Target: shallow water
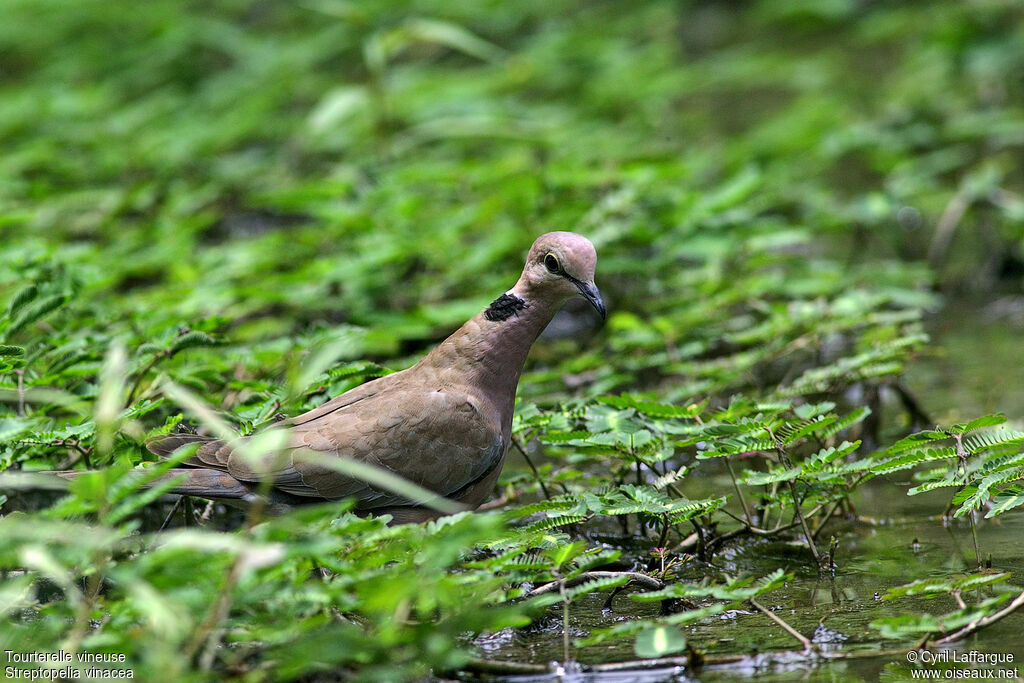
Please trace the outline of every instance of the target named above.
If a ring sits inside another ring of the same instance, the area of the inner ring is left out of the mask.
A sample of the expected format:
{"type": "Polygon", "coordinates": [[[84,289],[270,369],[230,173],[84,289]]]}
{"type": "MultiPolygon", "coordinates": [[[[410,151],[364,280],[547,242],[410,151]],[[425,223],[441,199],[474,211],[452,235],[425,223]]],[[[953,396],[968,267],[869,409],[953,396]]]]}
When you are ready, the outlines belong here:
{"type": "MultiPolygon", "coordinates": [[[[779,567],[796,573],[793,581],[760,601],[825,651],[868,654],[884,650],[907,649],[912,643],[881,640],[871,621],[901,612],[943,613],[956,609],[951,599],[902,598],[891,602],[880,599],[887,589],[924,577],[974,572],[976,563],[970,527],[966,520],[943,521],[940,516],[951,495],[943,490],[909,498],[909,472],[870,481],[852,498],[856,510],[874,523],[840,521],[828,530],[840,540],[836,578],[818,578],[806,550],[787,543],[745,539],[716,554],[713,562],[719,571],[765,575],[779,567]]],[[[691,643],[703,653],[750,655],[730,665],[605,673],[562,673],[504,678],[519,683],[550,681],[593,681],[603,683],[626,681],[699,681],[715,683],[753,677],[760,681],[914,681],[929,673],[941,680],[983,679],[1014,680],[1015,667],[1024,665],[1024,609],[954,646],[947,658],[965,658],[970,650],[1011,655],[1015,662],[994,664],[958,662],[911,665],[904,654],[812,661],[797,656],[779,661],[763,653],[801,650],[797,641],[759,612],[731,611],[683,629],[691,643]]],[[[934,343],[908,371],[904,385],[916,396],[925,412],[938,423],[947,423],[1002,410],[1019,429],[1024,410],[1024,365],[1019,363],[1021,331],[1015,319],[998,317],[981,306],[960,303],[950,305],[929,324],[934,343]]],[[[540,663],[563,661],[560,613],[533,628],[517,631],[508,630],[478,642],[488,659],[540,663]]],[[[979,522],[979,543],[983,558],[991,553],[992,569],[1011,573],[1010,583],[1024,590],[1024,510],[979,522]]],[[[611,612],[602,610],[607,594],[591,595],[571,609],[570,618],[573,638],[621,620],[657,615],[657,604],[633,602],[625,592],[615,598],[611,612]]],[[[618,642],[574,650],[573,658],[589,663],[635,660],[631,637],[618,642]]],[[[699,580],[704,570],[696,562],[679,570],[683,580],[699,580]]],[[[706,475],[705,486],[727,491],[728,480],[706,475]]]]}

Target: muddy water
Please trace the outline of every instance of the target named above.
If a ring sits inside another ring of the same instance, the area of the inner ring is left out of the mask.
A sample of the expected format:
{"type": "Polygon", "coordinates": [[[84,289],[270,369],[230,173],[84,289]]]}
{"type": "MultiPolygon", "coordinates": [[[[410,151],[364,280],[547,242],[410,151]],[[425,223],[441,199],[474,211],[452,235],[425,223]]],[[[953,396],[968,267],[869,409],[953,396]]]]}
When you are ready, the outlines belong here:
{"type": "MultiPolygon", "coordinates": [[[[906,647],[907,643],[881,640],[871,621],[903,612],[945,613],[956,608],[951,599],[906,598],[890,601],[880,599],[887,589],[921,578],[975,571],[975,551],[969,525],[963,520],[947,522],[937,517],[947,505],[949,492],[940,491],[908,498],[908,472],[869,482],[853,499],[856,509],[875,523],[843,522],[830,529],[840,540],[836,578],[819,579],[804,549],[780,542],[744,540],[714,557],[716,573],[765,575],[780,567],[796,573],[793,581],[761,602],[824,650],[863,654],[906,647]]],[[[800,649],[799,643],[761,614],[748,611],[729,612],[684,628],[691,643],[704,652],[751,655],[739,663],[696,670],[680,669],[508,677],[508,681],[593,681],[602,683],[672,681],[726,682],[744,678],[762,681],[886,681],[920,680],[923,672],[944,680],[1006,680],[1016,666],[1024,675],[1024,609],[955,646],[961,660],[972,650],[1013,655],[1016,662],[990,665],[959,662],[930,665],[908,663],[906,655],[868,656],[822,662],[795,658],[787,662],[770,661],[763,653],[800,649]]],[[[1021,428],[1024,415],[1024,364],[1020,363],[1024,333],[1014,320],[997,318],[977,305],[953,304],[930,324],[934,345],[909,369],[905,384],[917,396],[927,414],[937,423],[948,423],[991,412],[1004,411],[1014,427],[1021,428]]],[[[528,630],[496,634],[480,643],[487,658],[540,664],[563,660],[560,613],[528,630]]],[[[983,556],[991,554],[992,568],[1013,574],[1010,582],[1024,590],[1024,510],[979,522],[979,542],[983,556]]],[[[605,593],[573,605],[570,618],[574,638],[617,621],[657,615],[657,604],[633,602],[625,593],[615,598],[611,610],[602,610],[605,593]]],[[[574,650],[574,658],[588,663],[635,660],[631,638],[620,642],[574,650]]],[[[683,580],[699,580],[706,570],[695,561],[679,570],[683,580]]],[[[731,486],[724,480],[703,482],[721,492],[731,486]]]]}

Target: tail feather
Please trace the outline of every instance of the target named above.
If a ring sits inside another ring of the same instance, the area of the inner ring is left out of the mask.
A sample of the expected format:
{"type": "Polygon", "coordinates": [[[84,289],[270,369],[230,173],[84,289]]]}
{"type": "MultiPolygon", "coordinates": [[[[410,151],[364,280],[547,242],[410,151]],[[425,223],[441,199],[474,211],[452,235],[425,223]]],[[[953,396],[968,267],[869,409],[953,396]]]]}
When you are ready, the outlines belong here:
{"type": "Polygon", "coordinates": [[[220,441],[213,437],[191,434],[168,434],[149,439],[145,444],[148,450],[154,454],[160,456],[169,456],[180,447],[191,444],[207,444],[220,441]]]}
{"type": "MultiPolygon", "coordinates": [[[[225,472],[212,469],[190,468],[174,468],[156,479],[144,485],[144,488],[151,488],[162,483],[179,479],[184,475],[185,479],[176,484],[168,493],[220,499],[236,499],[245,500],[250,499],[255,495],[251,486],[246,485],[225,472]]],[[[64,470],[56,471],[39,472],[38,475],[54,475],[66,480],[72,480],[95,471],[91,470],[64,470]]]]}
{"type": "MultiPolygon", "coordinates": [[[[142,488],[151,488],[165,482],[176,481],[175,485],[166,493],[211,499],[231,505],[245,508],[259,501],[270,512],[283,512],[298,504],[313,502],[317,500],[290,494],[272,487],[261,496],[259,482],[245,482],[195,456],[193,456],[155,480],[142,484],[142,488]]],[[[92,471],[90,470],[64,470],[29,473],[0,473],[0,488],[28,488],[61,490],[68,488],[66,483],[92,471]]],[[[224,445],[223,441],[214,437],[191,434],[169,434],[155,437],[146,442],[146,448],[157,456],[168,457],[181,447],[198,443],[204,449],[215,453],[224,445]]]]}
{"type": "MultiPolygon", "coordinates": [[[[151,488],[165,482],[177,480],[177,484],[166,493],[187,496],[193,496],[210,499],[245,508],[259,500],[272,512],[283,512],[296,504],[309,501],[272,489],[263,497],[258,491],[258,484],[243,482],[222,471],[209,468],[184,467],[171,469],[165,474],[150,482],[144,484],[142,488],[151,488]]],[[[43,476],[52,475],[68,481],[89,473],[92,470],[66,470],[34,473],[37,477],[31,482],[34,488],[63,488],[58,485],[47,486],[43,476]]]]}

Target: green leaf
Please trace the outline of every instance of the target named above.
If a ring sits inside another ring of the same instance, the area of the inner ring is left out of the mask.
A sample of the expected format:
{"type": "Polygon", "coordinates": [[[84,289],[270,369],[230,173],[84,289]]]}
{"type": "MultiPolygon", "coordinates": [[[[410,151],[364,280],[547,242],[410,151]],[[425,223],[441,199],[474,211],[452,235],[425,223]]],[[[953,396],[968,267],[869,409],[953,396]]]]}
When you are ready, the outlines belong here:
{"type": "Polygon", "coordinates": [[[962,503],[961,507],[954,512],[954,517],[958,517],[981,506],[989,498],[989,492],[992,487],[1021,479],[1022,470],[1018,467],[1006,470],[996,471],[984,477],[976,487],[967,487],[961,492],[954,496],[953,503],[962,503]],[[974,489],[970,496],[963,496],[969,489],[974,489]]]}
{"type": "Polygon", "coordinates": [[[838,445],[840,446],[824,448],[807,459],[804,463],[805,470],[814,470],[846,456],[853,452],[860,446],[861,441],[851,442],[845,441],[838,445]]]}
{"type": "Polygon", "coordinates": [[[547,552],[548,556],[556,568],[560,568],[568,562],[583,553],[586,549],[586,545],[580,541],[575,543],[567,544],[558,546],[547,552]]]}
{"type": "Polygon", "coordinates": [[[864,406],[859,408],[825,428],[819,434],[824,438],[829,438],[850,427],[861,422],[871,414],[871,408],[864,406]]]}
{"type": "Polygon", "coordinates": [[[951,433],[960,434],[982,428],[1000,425],[1006,422],[1006,416],[1002,413],[998,413],[977,418],[966,423],[956,424],[951,426],[946,430],[951,433]]]}
{"type": "Polygon", "coordinates": [[[963,445],[970,454],[977,454],[984,450],[1007,445],[1024,445],[1024,432],[1017,431],[1004,428],[975,433],[963,439],[963,445]]]}
{"type": "Polygon", "coordinates": [[[985,518],[991,518],[1020,506],[1024,504],[1024,487],[1019,486],[1015,486],[1006,489],[1001,492],[994,498],[992,506],[986,514],[985,518]]]}
{"type": "Polygon", "coordinates": [[[1010,593],[1003,593],[974,605],[970,605],[960,610],[936,616],[931,614],[900,615],[893,617],[877,619],[870,624],[873,628],[878,629],[882,638],[912,638],[928,633],[950,633],[970,623],[994,614],[1002,604],[1012,597],[1010,593]]]}
{"type": "Polygon", "coordinates": [[[824,402],[819,404],[805,404],[794,407],[794,413],[800,418],[806,420],[813,418],[828,412],[835,408],[835,403],[831,402],[824,402]]]}
{"type": "Polygon", "coordinates": [[[435,43],[449,47],[485,61],[501,61],[506,55],[504,50],[496,45],[479,37],[461,26],[450,22],[433,19],[413,19],[406,24],[406,28],[412,36],[422,41],[435,43]]]}
{"type": "Polygon", "coordinates": [[[914,448],[931,441],[939,440],[949,438],[947,434],[941,431],[933,430],[926,430],[908,436],[898,441],[886,450],[887,453],[899,453],[909,449],[914,448]]]}
{"type": "Polygon", "coordinates": [[[833,423],[839,418],[833,414],[831,415],[821,416],[810,420],[802,424],[788,424],[781,427],[778,431],[784,444],[789,445],[810,434],[827,427],[833,423]]]}
{"type": "Polygon", "coordinates": [[[7,312],[7,317],[11,318],[28,303],[34,300],[38,294],[38,289],[37,285],[33,283],[28,285],[17,292],[10,302],[7,312]]]}
{"type": "Polygon", "coordinates": [[[530,600],[531,605],[537,607],[544,607],[560,603],[565,600],[572,602],[581,596],[600,591],[616,588],[629,582],[629,576],[618,576],[605,578],[589,579],[582,582],[565,590],[564,600],[560,591],[552,591],[538,596],[530,600]]]}
{"type": "Polygon", "coordinates": [[[41,319],[67,302],[69,296],[61,294],[48,296],[32,302],[24,307],[20,313],[12,321],[4,332],[5,338],[11,338],[27,326],[41,319]]]}
{"type": "Polygon", "coordinates": [[[627,394],[622,394],[617,396],[603,396],[596,398],[598,402],[618,408],[632,408],[643,414],[657,418],[692,418],[699,414],[706,406],[707,402],[694,403],[684,406],[663,403],[649,400],[627,394]]]}
{"type": "Polygon", "coordinates": [[[646,630],[637,635],[634,645],[634,651],[640,658],[656,658],[681,651],[686,648],[686,637],[677,626],[658,626],[646,630]]]}
{"type": "Polygon", "coordinates": [[[174,354],[190,348],[215,346],[219,344],[218,340],[203,332],[195,331],[191,331],[175,338],[169,348],[170,352],[174,354]]]}
{"type": "Polygon", "coordinates": [[[955,494],[952,499],[952,504],[960,504],[974,496],[977,491],[979,490],[977,486],[966,486],[955,494]]]}
{"type": "Polygon", "coordinates": [[[745,484],[750,485],[761,485],[779,482],[789,481],[798,478],[802,472],[800,466],[788,469],[775,469],[767,473],[759,472],[746,471],[741,481],[745,484]]]}

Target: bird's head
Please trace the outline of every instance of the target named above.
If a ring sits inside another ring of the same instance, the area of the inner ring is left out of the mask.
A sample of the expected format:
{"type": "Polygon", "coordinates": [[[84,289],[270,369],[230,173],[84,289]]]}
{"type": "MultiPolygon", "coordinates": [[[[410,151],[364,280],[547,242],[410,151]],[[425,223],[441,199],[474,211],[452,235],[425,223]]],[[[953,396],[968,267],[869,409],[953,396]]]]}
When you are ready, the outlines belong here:
{"type": "Polygon", "coordinates": [[[600,293],[594,282],[597,257],[595,248],[587,238],[575,233],[558,231],[544,234],[535,240],[529,252],[524,270],[517,287],[522,286],[533,295],[561,303],[575,295],[581,295],[593,305],[602,318],[606,318],[606,308],[600,293]]]}

